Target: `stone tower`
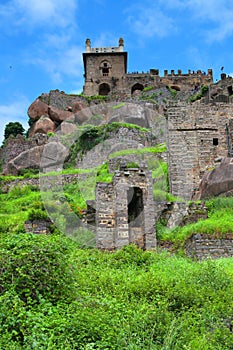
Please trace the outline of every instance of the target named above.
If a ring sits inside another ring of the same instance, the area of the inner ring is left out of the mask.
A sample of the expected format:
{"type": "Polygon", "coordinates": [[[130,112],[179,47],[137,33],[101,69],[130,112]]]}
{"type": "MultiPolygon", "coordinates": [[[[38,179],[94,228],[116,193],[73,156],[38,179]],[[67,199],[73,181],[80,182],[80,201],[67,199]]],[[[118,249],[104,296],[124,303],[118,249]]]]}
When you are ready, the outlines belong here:
{"type": "Polygon", "coordinates": [[[84,94],[88,96],[97,95],[107,95],[114,91],[122,90],[124,77],[127,71],[127,52],[124,52],[124,42],[122,38],[119,38],[119,47],[92,48],[91,45],[90,39],[86,39],[86,51],[83,55],[85,84],[83,90],[84,94]]]}

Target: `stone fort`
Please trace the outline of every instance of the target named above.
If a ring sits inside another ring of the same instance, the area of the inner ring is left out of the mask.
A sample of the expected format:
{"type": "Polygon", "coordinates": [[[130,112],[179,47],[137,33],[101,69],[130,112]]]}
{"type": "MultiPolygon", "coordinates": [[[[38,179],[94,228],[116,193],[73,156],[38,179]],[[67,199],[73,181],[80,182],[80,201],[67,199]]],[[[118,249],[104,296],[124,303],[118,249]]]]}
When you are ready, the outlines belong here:
{"type": "MultiPolygon", "coordinates": [[[[85,96],[101,95],[110,97],[110,101],[126,101],[124,116],[126,123],[133,123],[151,129],[150,114],[142,113],[149,104],[161,122],[154,127],[162,127],[163,133],[157,143],[166,142],[167,150],[163,155],[168,164],[170,193],[178,198],[168,222],[179,226],[183,216],[188,214],[184,204],[191,200],[203,198],[210,193],[201,187],[207,175],[224,168],[217,184],[212,185],[212,195],[233,194],[233,159],[233,79],[222,72],[220,81],[214,83],[211,68],[207,72],[190,70],[186,73],[164,70],[162,77],[158,69],[152,69],[148,72],[127,72],[127,54],[124,50],[124,40],[119,38],[119,47],[92,48],[90,40],[86,39],[86,51],[83,55],[85,78],[83,92],[85,96]],[[154,104],[139,98],[150,88],[156,92],[172,89],[177,91],[176,99],[170,98],[166,103],[154,104]],[[191,103],[186,97],[198,92],[203,85],[208,87],[207,93],[198,101],[191,103]],[[138,108],[132,108],[136,103],[138,108]]],[[[96,202],[93,206],[97,247],[111,250],[133,242],[144,249],[152,249],[156,247],[156,235],[155,224],[167,205],[155,202],[153,196],[153,180],[150,172],[145,165],[140,163],[138,168],[126,169],[120,162],[118,169],[114,169],[115,174],[111,183],[98,183],[96,187],[96,202]]],[[[82,124],[83,118],[82,111],[87,107],[84,96],[72,96],[56,90],[41,96],[29,107],[28,115],[33,123],[32,129],[34,136],[29,141],[22,138],[9,139],[1,150],[0,155],[7,172],[17,175],[19,170],[38,166],[47,138],[46,134],[59,126],[61,134],[67,126],[75,128],[74,124],[66,122],[67,118],[75,120],[81,116],[77,124],[82,124]],[[45,117],[50,122],[45,129],[45,117]]],[[[119,139],[126,132],[127,147],[133,148],[133,143],[152,146],[150,139],[143,140],[140,134],[127,130],[119,132],[119,139]]],[[[122,156],[119,162],[125,161],[122,156]]]]}
{"type": "Polygon", "coordinates": [[[133,72],[128,74],[127,65],[127,52],[124,51],[124,40],[120,38],[118,47],[92,48],[90,39],[86,39],[86,51],[83,55],[85,84],[83,89],[83,93],[88,96],[99,95],[113,95],[120,92],[125,94],[126,96],[130,96],[134,94],[138,91],[142,91],[145,87],[153,85],[156,87],[167,86],[178,91],[196,89],[201,86],[210,84],[213,80],[212,71],[210,68],[207,73],[200,70],[195,72],[190,70],[184,75],[180,69],[176,74],[174,70],[169,71],[165,70],[163,76],[160,76],[158,69],[150,69],[150,71],[145,73],[133,72]]]}
{"type": "MultiPolygon", "coordinates": [[[[169,169],[169,178],[170,192],[179,198],[187,201],[201,197],[199,186],[204,175],[208,171],[216,167],[221,160],[233,155],[233,131],[232,78],[222,74],[220,83],[213,84],[212,68],[207,72],[190,70],[184,75],[180,69],[177,73],[172,69],[169,73],[166,69],[162,77],[157,68],[145,73],[127,73],[127,54],[124,50],[124,40],[119,38],[119,47],[92,48],[90,39],[86,39],[86,51],[83,55],[85,76],[84,94],[88,96],[95,95],[109,95],[113,97],[118,94],[126,98],[135,95],[140,95],[146,87],[151,86],[155,88],[168,87],[177,91],[198,91],[203,84],[209,87],[209,93],[200,101],[193,103],[177,100],[169,103],[164,111],[166,128],[167,157],[169,169]]],[[[110,249],[134,242],[144,248],[154,248],[156,244],[154,203],[153,202],[151,175],[147,170],[146,169],[119,170],[115,175],[112,183],[108,184],[98,183],[96,191],[96,213],[97,247],[110,249]]]]}

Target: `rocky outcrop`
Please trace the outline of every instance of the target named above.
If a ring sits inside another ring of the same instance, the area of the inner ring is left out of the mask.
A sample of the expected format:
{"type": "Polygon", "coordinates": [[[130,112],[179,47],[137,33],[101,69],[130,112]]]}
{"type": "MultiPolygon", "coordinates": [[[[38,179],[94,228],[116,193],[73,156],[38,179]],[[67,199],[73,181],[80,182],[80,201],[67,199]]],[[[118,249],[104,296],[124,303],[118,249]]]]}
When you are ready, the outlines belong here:
{"type": "Polygon", "coordinates": [[[16,137],[10,136],[7,140],[4,145],[5,146],[0,149],[0,161],[2,162],[2,166],[3,174],[7,175],[10,174],[9,169],[10,168],[9,163],[13,163],[11,162],[22,153],[31,149],[38,146],[44,145],[47,141],[48,137],[46,135],[39,133],[38,133],[34,136],[27,139],[21,135],[17,135],[16,137]]]}
{"type": "Polygon", "coordinates": [[[221,163],[219,167],[217,167],[211,171],[207,172],[202,179],[201,184],[200,182],[199,192],[197,196],[199,198],[208,198],[221,195],[228,196],[233,195],[233,158],[224,158],[221,163]]]}
{"type": "MultiPolygon", "coordinates": [[[[28,115],[30,119],[30,125],[32,125],[29,132],[29,136],[34,136],[38,132],[46,134],[51,131],[53,132],[58,127],[65,121],[75,118],[75,122],[81,124],[88,119],[90,115],[87,113],[82,113],[80,112],[88,106],[86,100],[82,96],[65,94],[65,93],[58,90],[53,90],[46,94],[44,93],[33,102],[28,109],[28,115]]],[[[64,128],[60,128],[61,131],[62,129],[65,133],[71,129],[66,126],[64,128]]]]}
{"type": "Polygon", "coordinates": [[[17,176],[19,174],[20,170],[30,168],[39,168],[40,164],[40,162],[44,147],[44,145],[40,145],[42,146],[37,146],[30,149],[21,153],[15,158],[8,163],[7,169],[7,173],[10,174],[17,176]]]}

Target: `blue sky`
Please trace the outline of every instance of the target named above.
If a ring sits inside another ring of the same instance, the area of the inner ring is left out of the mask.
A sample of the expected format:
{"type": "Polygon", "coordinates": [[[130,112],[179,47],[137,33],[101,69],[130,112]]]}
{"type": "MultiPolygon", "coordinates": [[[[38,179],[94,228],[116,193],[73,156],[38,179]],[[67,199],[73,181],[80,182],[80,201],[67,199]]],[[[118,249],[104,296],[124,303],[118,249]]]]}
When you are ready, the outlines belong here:
{"type": "Polygon", "coordinates": [[[93,47],[118,45],[119,36],[125,39],[125,49],[128,53],[128,71],[146,71],[152,68],[160,69],[162,74],[164,69],[184,71],[213,68],[214,73],[214,80],[219,79],[220,69],[224,65],[224,72],[232,76],[233,70],[233,2],[226,0],[120,0],[0,0],[0,46],[1,50],[0,61],[0,144],[5,126],[9,121],[20,121],[27,130],[27,110],[29,106],[41,93],[56,89],[62,90],[68,93],[82,92],[83,74],[82,53],[85,49],[85,38],[90,38],[93,47]]]}

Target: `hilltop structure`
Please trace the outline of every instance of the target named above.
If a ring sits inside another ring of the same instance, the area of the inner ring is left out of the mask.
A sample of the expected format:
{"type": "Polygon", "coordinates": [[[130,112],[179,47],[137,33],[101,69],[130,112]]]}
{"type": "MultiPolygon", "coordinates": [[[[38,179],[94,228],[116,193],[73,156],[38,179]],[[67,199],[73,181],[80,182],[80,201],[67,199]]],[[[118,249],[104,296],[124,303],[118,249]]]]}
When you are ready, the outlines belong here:
{"type": "Polygon", "coordinates": [[[146,73],[142,72],[143,73],[136,72],[128,73],[127,68],[127,60],[128,54],[124,50],[124,40],[120,38],[118,47],[110,47],[92,48],[90,39],[86,39],[86,51],[83,55],[85,84],[83,90],[84,94],[88,96],[99,95],[113,95],[120,92],[128,96],[134,95],[137,91],[141,91],[148,86],[160,87],[167,86],[178,91],[196,90],[203,85],[208,85],[213,82],[212,69],[208,69],[207,73],[200,70],[195,72],[190,70],[185,74],[179,69],[177,73],[173,70],[169,73],[167,69],[161,77],[158,69],[150,69],[150,71],[146,73]]]}

